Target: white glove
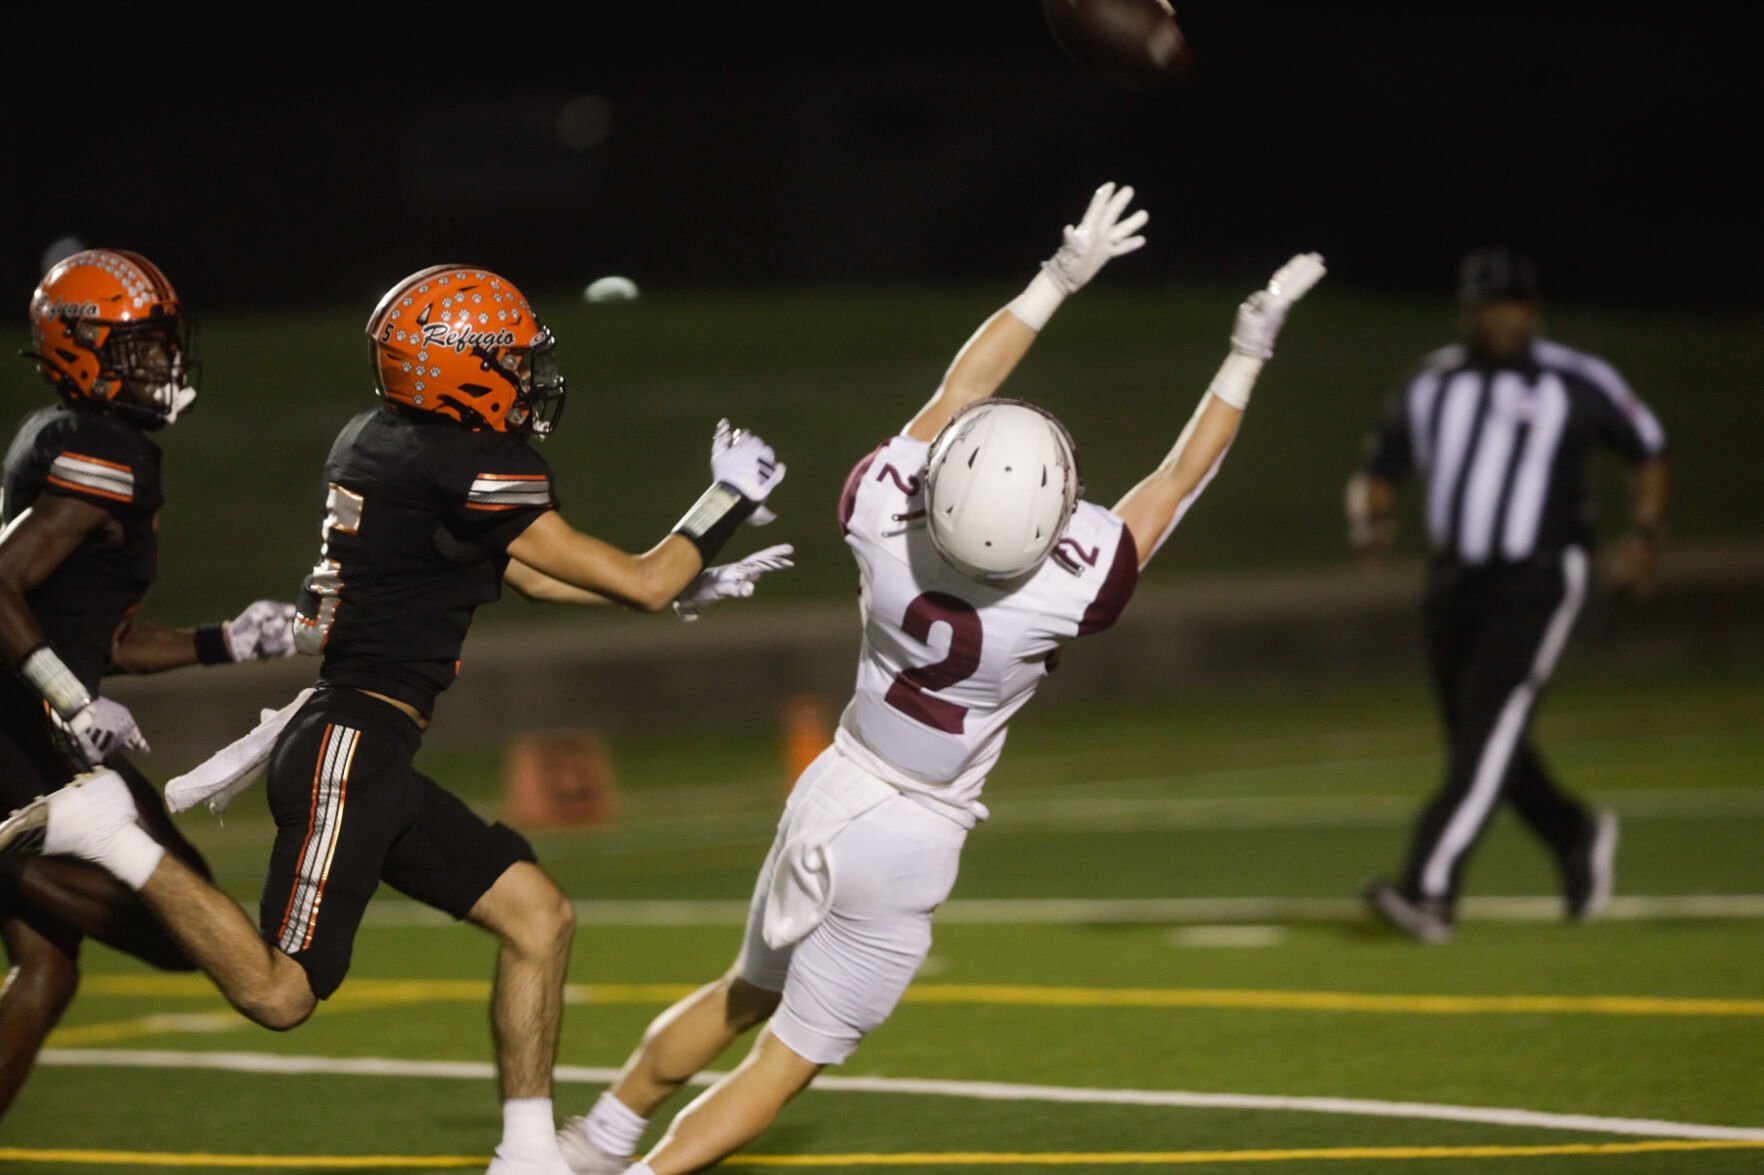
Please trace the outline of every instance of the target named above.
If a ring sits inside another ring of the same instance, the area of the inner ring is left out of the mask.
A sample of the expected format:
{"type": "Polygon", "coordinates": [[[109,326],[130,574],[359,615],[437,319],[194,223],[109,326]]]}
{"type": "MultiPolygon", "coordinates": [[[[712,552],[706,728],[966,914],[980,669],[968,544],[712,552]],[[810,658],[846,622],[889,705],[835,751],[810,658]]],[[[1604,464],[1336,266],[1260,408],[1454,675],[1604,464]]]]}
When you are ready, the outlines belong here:
{"type": "Polygon", "coordinates": [[[1254,293],[1240,306],[1231,337],[1232,352],[1263,360],[1271,358],[1275,341],[1290,307],[1305,295],[1326,272],[1322,257],[1317,252],[1295,255],[1274,274],[1265,288],[1254,293]]]}
{"type": "Polygon", "coordinates": [[[725,599],[751,597],[758,581],[767,572],[794,567],[792,544],[780,544],[758,551],[734,563],[707,567],[697,576],[674,602],[674,609],[684,622],[696,622],[700,610],[709,604],[725,599]]]}
{"type": "Polygon", "coordinates": [[[280,601],[260,600],[251,604],[238,616],[222,624],[222,631],[228,652],[235,662],[286,657],[294,654],[293,623],[296,605],[280,601]]]}
{"type": "Polygon", "coordinates": [[[151,750],[128,709],[120,703],[98,696],[66,720],[55,719],[62,726],[76,758],[83,758],[85,769],[97,769],[107,756],[118,749],[151,750]]]}
{"type": "MultiPolygon", "coordinates": [[[[750,501],[761,504],[784,478],[787,466],[777,460],[773,448],[756,434],[733,428],[725,417],[716,425],[711,452],[711,466],[713,481],[728,485],[750,501]]],[[[775,520],[777,515],[761,505],[747,520],[754,525],[766,525],[775,520]]]]}
{"type": "Polygon", "coordinates": [[[1043,270],[1064,295],[1071,295],[1088,283],[1110,259],[1137,250],[1145,244],[1145,238],[1136,234],[1149,220],[1149,213],[1142,209],[1122,220],[1122,215],[1133,199],[1134,191],[1129,185],[1118,188],[1110,181],[1097,189],[1083,218],[1077,226],[1065,226],[1063,246],[1043,266],[1043,270]]]}

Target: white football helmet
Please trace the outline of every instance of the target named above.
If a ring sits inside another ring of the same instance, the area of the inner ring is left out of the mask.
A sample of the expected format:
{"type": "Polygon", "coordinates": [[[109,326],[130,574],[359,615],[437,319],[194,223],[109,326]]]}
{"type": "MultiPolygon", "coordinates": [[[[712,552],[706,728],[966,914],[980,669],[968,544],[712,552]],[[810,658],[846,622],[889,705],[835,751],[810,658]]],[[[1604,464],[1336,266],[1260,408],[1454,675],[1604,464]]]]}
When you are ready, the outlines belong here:
{"type": "Polygon", "coordinates": [[[935,549],[951,566],[980,581],[1013,580],[1037,568],[1053,550],[1074,510],[1083,488],[1074,446],[1067,429],[1049,413],[1023,401],[993,398],[976,402],[953,417],[932,442],[925,475],[925,496],[929,537],[935,549]]]}

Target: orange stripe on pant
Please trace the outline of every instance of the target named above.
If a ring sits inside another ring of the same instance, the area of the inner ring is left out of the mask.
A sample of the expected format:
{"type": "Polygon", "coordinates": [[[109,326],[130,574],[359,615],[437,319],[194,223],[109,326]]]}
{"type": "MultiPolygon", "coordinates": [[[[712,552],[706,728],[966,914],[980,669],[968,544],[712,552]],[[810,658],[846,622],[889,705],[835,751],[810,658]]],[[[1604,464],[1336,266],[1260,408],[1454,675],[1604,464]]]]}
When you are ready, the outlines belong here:
{"type": "Polygon", "coordinates": [[[359,740],[359,731],[327,723],[315,765],[308,829],[295,863],[296,874],[285,913],[278,931],[278,943],[283,951],[291,954],[309,946],[316,928],[316,921],[335,850],[346,798],[347,778],[359,740]],[[336,752],[344,752],[341,769],[331,763],[336,752]],[[314,849],[323,854],[322,865],[314,859],[314,849]],[[299,942],[290,942],[290,931],[299,935],[299,942]]]}

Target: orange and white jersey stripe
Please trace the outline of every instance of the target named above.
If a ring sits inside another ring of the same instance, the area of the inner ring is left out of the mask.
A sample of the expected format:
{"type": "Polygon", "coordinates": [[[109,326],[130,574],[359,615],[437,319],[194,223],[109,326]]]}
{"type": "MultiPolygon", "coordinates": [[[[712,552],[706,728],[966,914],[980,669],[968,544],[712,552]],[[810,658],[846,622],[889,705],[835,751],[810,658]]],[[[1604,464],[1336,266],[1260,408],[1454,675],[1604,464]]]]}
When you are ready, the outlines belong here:
{"type": "Polygon", "coordinates": [[[361,733],[352,727],[329,724],[322,741],[315,770],[308,827],[301,852],[293,889],[279,931],[277,944],[284,953],[295,954],[311,944],[342,825],[350,770],[361,733]]]}
{"type": "Polygon", "coordinates": [[[483,510],[502,510],[520,507],[537,508],[549,507],[552,503],[550,478],[543,474],[510,474],[480,473],[474,478],[467,495],[468,508],[483,510]]]}
{"type": "Polygon", "coordinates": [[[126,503],[133,501],[135,496],[135,475],[130,466],[70,451],[64,451],[52,460],[45,480],[48,485],[126,503]]]}

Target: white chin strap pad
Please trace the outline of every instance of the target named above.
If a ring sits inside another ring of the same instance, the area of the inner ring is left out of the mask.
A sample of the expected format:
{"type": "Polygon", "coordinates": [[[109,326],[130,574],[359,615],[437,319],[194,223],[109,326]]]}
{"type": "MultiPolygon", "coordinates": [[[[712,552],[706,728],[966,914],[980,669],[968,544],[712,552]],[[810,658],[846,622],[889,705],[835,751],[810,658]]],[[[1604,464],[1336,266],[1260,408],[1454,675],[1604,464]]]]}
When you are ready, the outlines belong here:
{"type": "Polygon", "coordinates": [[[161,407],[163,416],[167,424],[175,423],[179,415],[190,407],[196,399],[198,394],[195,388],[169,383],[160,386],[153,395],[153,401],[161,407]]]}

